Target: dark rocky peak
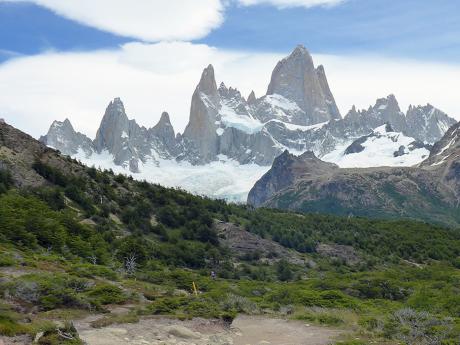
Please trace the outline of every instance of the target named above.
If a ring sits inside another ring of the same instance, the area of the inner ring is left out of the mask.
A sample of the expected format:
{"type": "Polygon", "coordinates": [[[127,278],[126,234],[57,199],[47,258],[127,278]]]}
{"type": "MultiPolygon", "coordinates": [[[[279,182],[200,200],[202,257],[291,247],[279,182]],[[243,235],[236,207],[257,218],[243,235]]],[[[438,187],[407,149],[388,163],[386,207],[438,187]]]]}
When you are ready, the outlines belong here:
{"type": "Polygon", "coordinates": [[[107,107],[101,122],[101,127],[108,125],[112,125],[116,124],[122,126],[127,126],[129,121],[128,117],[127,117],[124,105],[120,98],[116,98],[112,101],[111,101],[107,107]]]}
{"type": "Polygon", "coordinates": [[[93,145],[91,140],[83,134],[75,131],[69,119],[66,118],[63,122],[54,120],[45,136],[40,137],[39,141],[62,152],[64,155],[73,155],[78,153],[80,149],[88,156],[92,154],[93,150],[93,145]]]}
{"type": "Polygon", "coordinates": [[[350,121],[358,121],[361,116],[361,114],[357,109],[355,105],[353,105],[349,112],[345,115],[344,119],[350,121]]]}
{"type": "Polygon", "coordinates": [[[267,95],[280,95],[289,100],[296,103],[305,113],[304,119],[294,124],[303,125],[309,125],[327,121],[331,119],[335,119],[340,118],[340,114],[328,85],[326,77],[324,72],[324,68],[320,67],[316,70],[311,56],[305,47],[299,45],[288,57],[278,62],[272,74],[271,80],[267,91],[267,95]]]}
{"type": "Polygon", "coordinates": [[[449,117],[448,115],[430,104],[423,106],[414,106],[410,105],[406,115],[407,129],[408,134],[419,140],[430,143],[434,143],[441,139],[450,127],[456,123],[454,119],[449,117]]]}
{"type": "Polygon", "coordinates": [[[321,160],[311,151],[307,151],[299,156],[293,155],[287,149],[275,159],[271,169],[298,169],[301,174],[319,170],[324,169],[334,169],[339,167],[336,164],[325,162],[321,160]]]}
{"type": "Polygon", "coordinates": [[[396,114],[394,113],[400,114],[401,112],[401,108],[400,110],[399,104],[396,98],[392,93],[388,97],[384,98],[377,99],[375,106],[372,108],[377,112],[383,114],[396,114]]]}
{"type": "Polygon", "coordinates": [[[311,55],[304,45],[300,44],[296,46],[296,47],[288,58],[285,59],[300,57],[308,60],[308,59],[312,60],[311,55]]]}
{"type": "Polygon", "coordinates": [[[129,137],[130,133],[130,122],[126,114],[123,103],[120,98],[116,98],[110,102],[103,117],[95,138],[94,144],[98,153],[107,148],[112,154],[114,148],[120,146],[120,142],[129,137]]]}
{"type": "Polygon", "coordinates": [[[245,102],[244,98],[242,97],[241,93],[238,89],[231,87],[227,88],[223,82],[222,82],[218,90],[219,96],[224,99],[231,99],[236,100],[241,102],[245,102]]]}
{"type": "Polygon", "coordinates": [[[296,156],[292,154],[291,154],[287,149],[283,151],[283,153],[276,157],[273,162],[272,167],[282,166],[286,165],[287,162],[293,162],[296,158],[296,156]]]}
{"type": "Polygon", "coordinates": [[[74,130],[74,129],[69,119],[68,118],[64,118],[66,119],[62,122],[62,126],[65,128],[68,128],[74,130]]]}
{"type": "Polygon", "coordinates": [[[254,91],[252,90],[247,99],[248,106],[249,105],[254,105],[256,103],[257,99],[254,91]]]}
{"type": "Polygon", "coordinates": [[[214,70],[213,66],[211,64],[206,68],[202,72],[201,78],[196,88],[195,93],[202,93],[209,97],[211,101],[216,102],[218,101],[218,93],[214,70]]]}
{"type": "Polygon", "coordinates": [[[159,122],[152,128],[173,128],[173,127],[170,121],[170,117],[168,113],[169,112],[163,112],[161,115],[159,122]]]}
{"type": "Polygon", "coordinates": [[[329,174],[339,168],[335,164],[324,162],[317,158],[313,152],[308,151],[299,156],[292,155],[286,150],[275,159],[271,168],[255,185],[251,190],[248,196],[248,203],[255,206],[259,206],[274,196],[278,192],[289,186],[295,185],[296,181],[306,177],[319,176],[324,176],[329,174]]]}
{"type": "Polygon", "coordinates": [[[372,128],[375,128],[384,124],[389,123],[395,131],[400,132],[405,132],[407,127],[406,121],[404,113],[402,113],[396,98],[392,93],[388,97],[384,98],[377,99],[375,105],[369,109],[367,113],[362,111],[362,115],[365,119],[367,121],[372,124],[372,128]]]}
{"type": "Polygon", "coordinates": [[[163,112],[158,123],[151,129],[151,133],[161,139],[161,141],[169,147],[170,146],[174,146],[175,140],[175,134],[174,129],[170,121],[170,118],[168,113],[167,112],[163,112]]]}
{"type": "Polygon", "coordinates": [[[221,82],[220,87],[219,85],[218,91],[220,95],[225,94],[228,92],[228,89],[224,82],[221,82]]]}

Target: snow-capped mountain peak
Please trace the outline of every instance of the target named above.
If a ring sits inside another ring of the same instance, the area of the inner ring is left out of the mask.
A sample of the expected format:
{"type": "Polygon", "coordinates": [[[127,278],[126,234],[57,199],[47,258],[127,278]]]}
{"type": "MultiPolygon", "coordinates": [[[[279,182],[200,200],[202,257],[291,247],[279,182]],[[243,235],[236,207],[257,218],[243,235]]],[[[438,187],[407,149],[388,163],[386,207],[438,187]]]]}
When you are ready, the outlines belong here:
{"type": "MultiPolygon", "coordinates": [[[[402,113],[394,94],[379,100],[367,110],[358,110],[354,106],[342,120],[339,113],[322,66],[315,67],[312,59],[305,47],[299,46],[291,54],[276,65],[266,95],[258,98],[252,91],[246,100],[237,88],[229,87],[223,82],[217,87],[213,65],[209,65],[204,70],[192,96],[189,122],[183,134],[176,134],[167,113],[163,113],[157,125],[149,129],[139,125],[127,116],[125,107],[120,98],[115,98],[107,107],[94,141],[75,131],[69,121],[55,122],[42,141],[66,154],[83,159],[89,165],[111,167],[115,170],[135,173],[140,178],[148,177],[154,182],[184,187],[184,180],[200,183],[204,180],[195,176],[196,171],[228,169],[230,175],[254,182],[257,174],[265,172],[277,156],[286,150],[299,155],[307,151],[313,151],[317,157],[347,166],[408,165],[420,162],[427,154],[427,148],[422,142],[433,143],[441,137],[454,120],[432,106],[410,108],[407,115],[402,113]],[[188,175],[168,179],[158,170],[177,167],[178,172],[188,175]]],[[[215,189],[202,187],[203,194],[223,196],[215,189]]],[[[231,194],[232,186],[241,185],[237,180],[227,181],[229,188],[225,190],[231,194]]],[[[193,191],[199,192],[200,187],[187,183],[193,191]]]]}

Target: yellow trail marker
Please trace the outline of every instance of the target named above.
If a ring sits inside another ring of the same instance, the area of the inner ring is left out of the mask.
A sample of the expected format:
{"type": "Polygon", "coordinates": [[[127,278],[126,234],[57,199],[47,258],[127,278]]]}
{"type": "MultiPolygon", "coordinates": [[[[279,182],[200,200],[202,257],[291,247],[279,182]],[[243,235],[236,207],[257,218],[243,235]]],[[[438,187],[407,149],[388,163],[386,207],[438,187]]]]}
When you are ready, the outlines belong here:
{"type": "Polygon", "coordinates": [[[197,288],[195,282],[192,282],[192,284],[193,290],[195,295],[199,295],[198,294],[197,288]]]}

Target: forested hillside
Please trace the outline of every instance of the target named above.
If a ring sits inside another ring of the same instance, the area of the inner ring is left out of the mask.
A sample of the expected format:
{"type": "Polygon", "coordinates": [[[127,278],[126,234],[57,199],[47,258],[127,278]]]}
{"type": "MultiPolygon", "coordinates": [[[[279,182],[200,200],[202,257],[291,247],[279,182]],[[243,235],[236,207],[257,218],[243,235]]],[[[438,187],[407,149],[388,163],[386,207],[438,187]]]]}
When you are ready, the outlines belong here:
{"type": "Polygon", "coordinates": [[[167,315],[181,319],[196,317],[215,318],[229,322],[239,313],[274,315],[351,330],[350,339],[343,339],[342,344],[458,344],[460,331],[460,231],[419,222],[377,220],[291,213],[265,209],[256,209],[192,195],[181,190],[165,188],[99,169],[86,167],[49,149],[8,125],[0,124],[0,332],[2,336],[31,337],[41,333],[40,344],[77,344],[81,341],[71,323],[54,326],[56,320],[75,320],[90,314],[101,315],[92,327],[103,327],[113,323],[134,322],[147,315],[167,315]],[[236,234],[250,236],[261,245],[241,251],[244,242],[229,236],[222,224],[231,225],[236,234]],[[114,305],[129,305],[130,311],[120,315],[111,312],[114,305]]]}

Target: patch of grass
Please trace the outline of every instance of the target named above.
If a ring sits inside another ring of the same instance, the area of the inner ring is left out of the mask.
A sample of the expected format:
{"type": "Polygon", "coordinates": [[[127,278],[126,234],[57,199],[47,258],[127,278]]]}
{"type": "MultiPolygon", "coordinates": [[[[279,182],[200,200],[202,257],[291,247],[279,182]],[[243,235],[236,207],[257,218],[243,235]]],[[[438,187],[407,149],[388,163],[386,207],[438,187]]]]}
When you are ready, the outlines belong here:
{"type": "Polygon", "coordinates": [[[0,335],[9,336],[9,337],[18,335],[23,334],[30,333],[31,330],[29,326],[22,324],[18,323],[14,318],[9,315],[0,315],[0,335]]]}
{"type": "Polygon", "coordinates": [[[356,327],[359,318],[357,314],[353,311],[344,309],[331,309],[315,307],[310,308],[305,308],[301,309],[294,313],[292,318],[298,320],[314,323],[322,325],[333,326],[346,326],[347,329],[352,329],[356,327]]]}
{"type": "Polygon", "coordinates": [[[17,263],[16,262],[12,257],[12,254],[10,253],[0,253],[0,267],[6,267],[13,266],[17,263]]]}

